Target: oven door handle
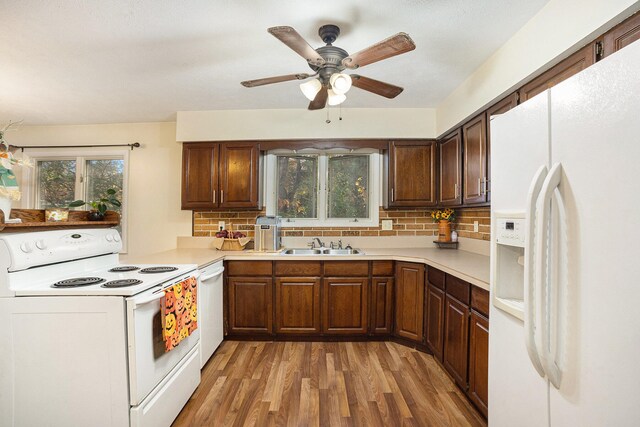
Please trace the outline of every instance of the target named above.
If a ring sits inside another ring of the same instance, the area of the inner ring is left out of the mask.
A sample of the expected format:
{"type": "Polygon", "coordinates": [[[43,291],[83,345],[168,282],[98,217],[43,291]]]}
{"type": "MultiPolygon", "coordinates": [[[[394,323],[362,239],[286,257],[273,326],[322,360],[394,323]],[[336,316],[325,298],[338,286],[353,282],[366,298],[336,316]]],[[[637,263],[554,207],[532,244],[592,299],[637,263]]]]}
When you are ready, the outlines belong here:
{"type": "Polygon", "coordinates": [[[159,300],[164,297],[165,293],[163,288],[162,290],[157,291],[145,298],[141,298],[140,300],[133,300],[134,304],[134,309],[139,306],[140,306],[159,300]]]}

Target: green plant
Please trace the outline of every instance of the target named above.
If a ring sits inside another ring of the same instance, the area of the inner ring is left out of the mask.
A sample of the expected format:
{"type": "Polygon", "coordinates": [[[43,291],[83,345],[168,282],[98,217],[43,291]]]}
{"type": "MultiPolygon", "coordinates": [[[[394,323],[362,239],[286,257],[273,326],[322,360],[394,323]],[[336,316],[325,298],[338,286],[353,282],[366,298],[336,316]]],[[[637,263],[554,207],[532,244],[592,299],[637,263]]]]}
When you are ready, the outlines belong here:
{"type": "Polygon", "coordinates": [[[115,196],[117,190],[113,189],[109,189],[106,191],[106,195],[102,196],[99,200],[86,202],[82,200],[76,200],[70,203],[69,203],[68,207],[71,208],[79,207],[85,205],[89,205],[93,210],[97,210],[100,214],[104,215],[107,210],[107,204],[116,207],[120,207],[121,203],[115,196]]]}

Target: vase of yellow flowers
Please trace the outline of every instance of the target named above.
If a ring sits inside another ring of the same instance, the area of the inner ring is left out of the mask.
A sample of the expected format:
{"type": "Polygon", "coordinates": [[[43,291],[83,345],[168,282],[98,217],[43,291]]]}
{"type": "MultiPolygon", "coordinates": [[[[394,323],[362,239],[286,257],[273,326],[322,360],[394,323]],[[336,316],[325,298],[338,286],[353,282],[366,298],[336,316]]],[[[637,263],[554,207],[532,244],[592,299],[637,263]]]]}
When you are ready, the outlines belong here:
{"type": "Polygon", "coordinates": [[[9,223],[10,214],[13,201],[18,201],[21,197],[16,177],[12,170],[16,166],[31,166],[30,163],[14,157],[9,148],[9,144],[5,141],[4,136],[5,132],[13,125],[21,123],[10,123],[0,130],[0,209],[4,214],[4,221],[9,223]]]}
{"type": "Polygon", "coordinates": [[[442,210],[435,210],[431,212],[431,216],[434,221],[438,223],[438,241],[443,242],[451,242],[451,224],[455,219],[455,211],[449,208],[442,210]]]}

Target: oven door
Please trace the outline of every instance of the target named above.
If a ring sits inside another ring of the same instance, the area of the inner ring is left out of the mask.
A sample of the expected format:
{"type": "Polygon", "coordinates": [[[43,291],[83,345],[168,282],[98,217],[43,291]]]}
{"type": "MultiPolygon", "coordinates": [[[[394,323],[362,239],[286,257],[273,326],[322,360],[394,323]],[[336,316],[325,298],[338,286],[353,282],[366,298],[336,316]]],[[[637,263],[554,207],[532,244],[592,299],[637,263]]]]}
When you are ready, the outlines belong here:
{"type": "Polygon", "coordinates": [[[198,271],[185,274],[161,286],[155,287],[127,299],[127,319],[130,401],[132,406],[139,405],[144,399],[184,358],[199,342],[200,330],[196,329],[189,337],[179,343],[179,345],[170,351],[166,353],[162,333],[161,304],[165,289],[190,277],[199,277],[198,271]]]}

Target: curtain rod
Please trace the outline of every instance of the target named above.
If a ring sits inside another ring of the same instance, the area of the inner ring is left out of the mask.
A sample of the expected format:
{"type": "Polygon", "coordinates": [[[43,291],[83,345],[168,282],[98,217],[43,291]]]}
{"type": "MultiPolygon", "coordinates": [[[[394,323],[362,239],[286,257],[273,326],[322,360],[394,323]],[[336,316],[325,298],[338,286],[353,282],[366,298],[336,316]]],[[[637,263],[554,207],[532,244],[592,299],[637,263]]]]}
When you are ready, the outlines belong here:
{"type": "Polygon", "coordinates": [[[129,147],[132,149],[141,147],[141,143],[137,142],[130,144],[116,144],[94,145],[72,145],[50,146],[24,146],[10,145],[10,147],[22,149],[21,150],[22,153],[26,149],[38,149],[61,148],[89,148],[112,147],[129,147]]]}

